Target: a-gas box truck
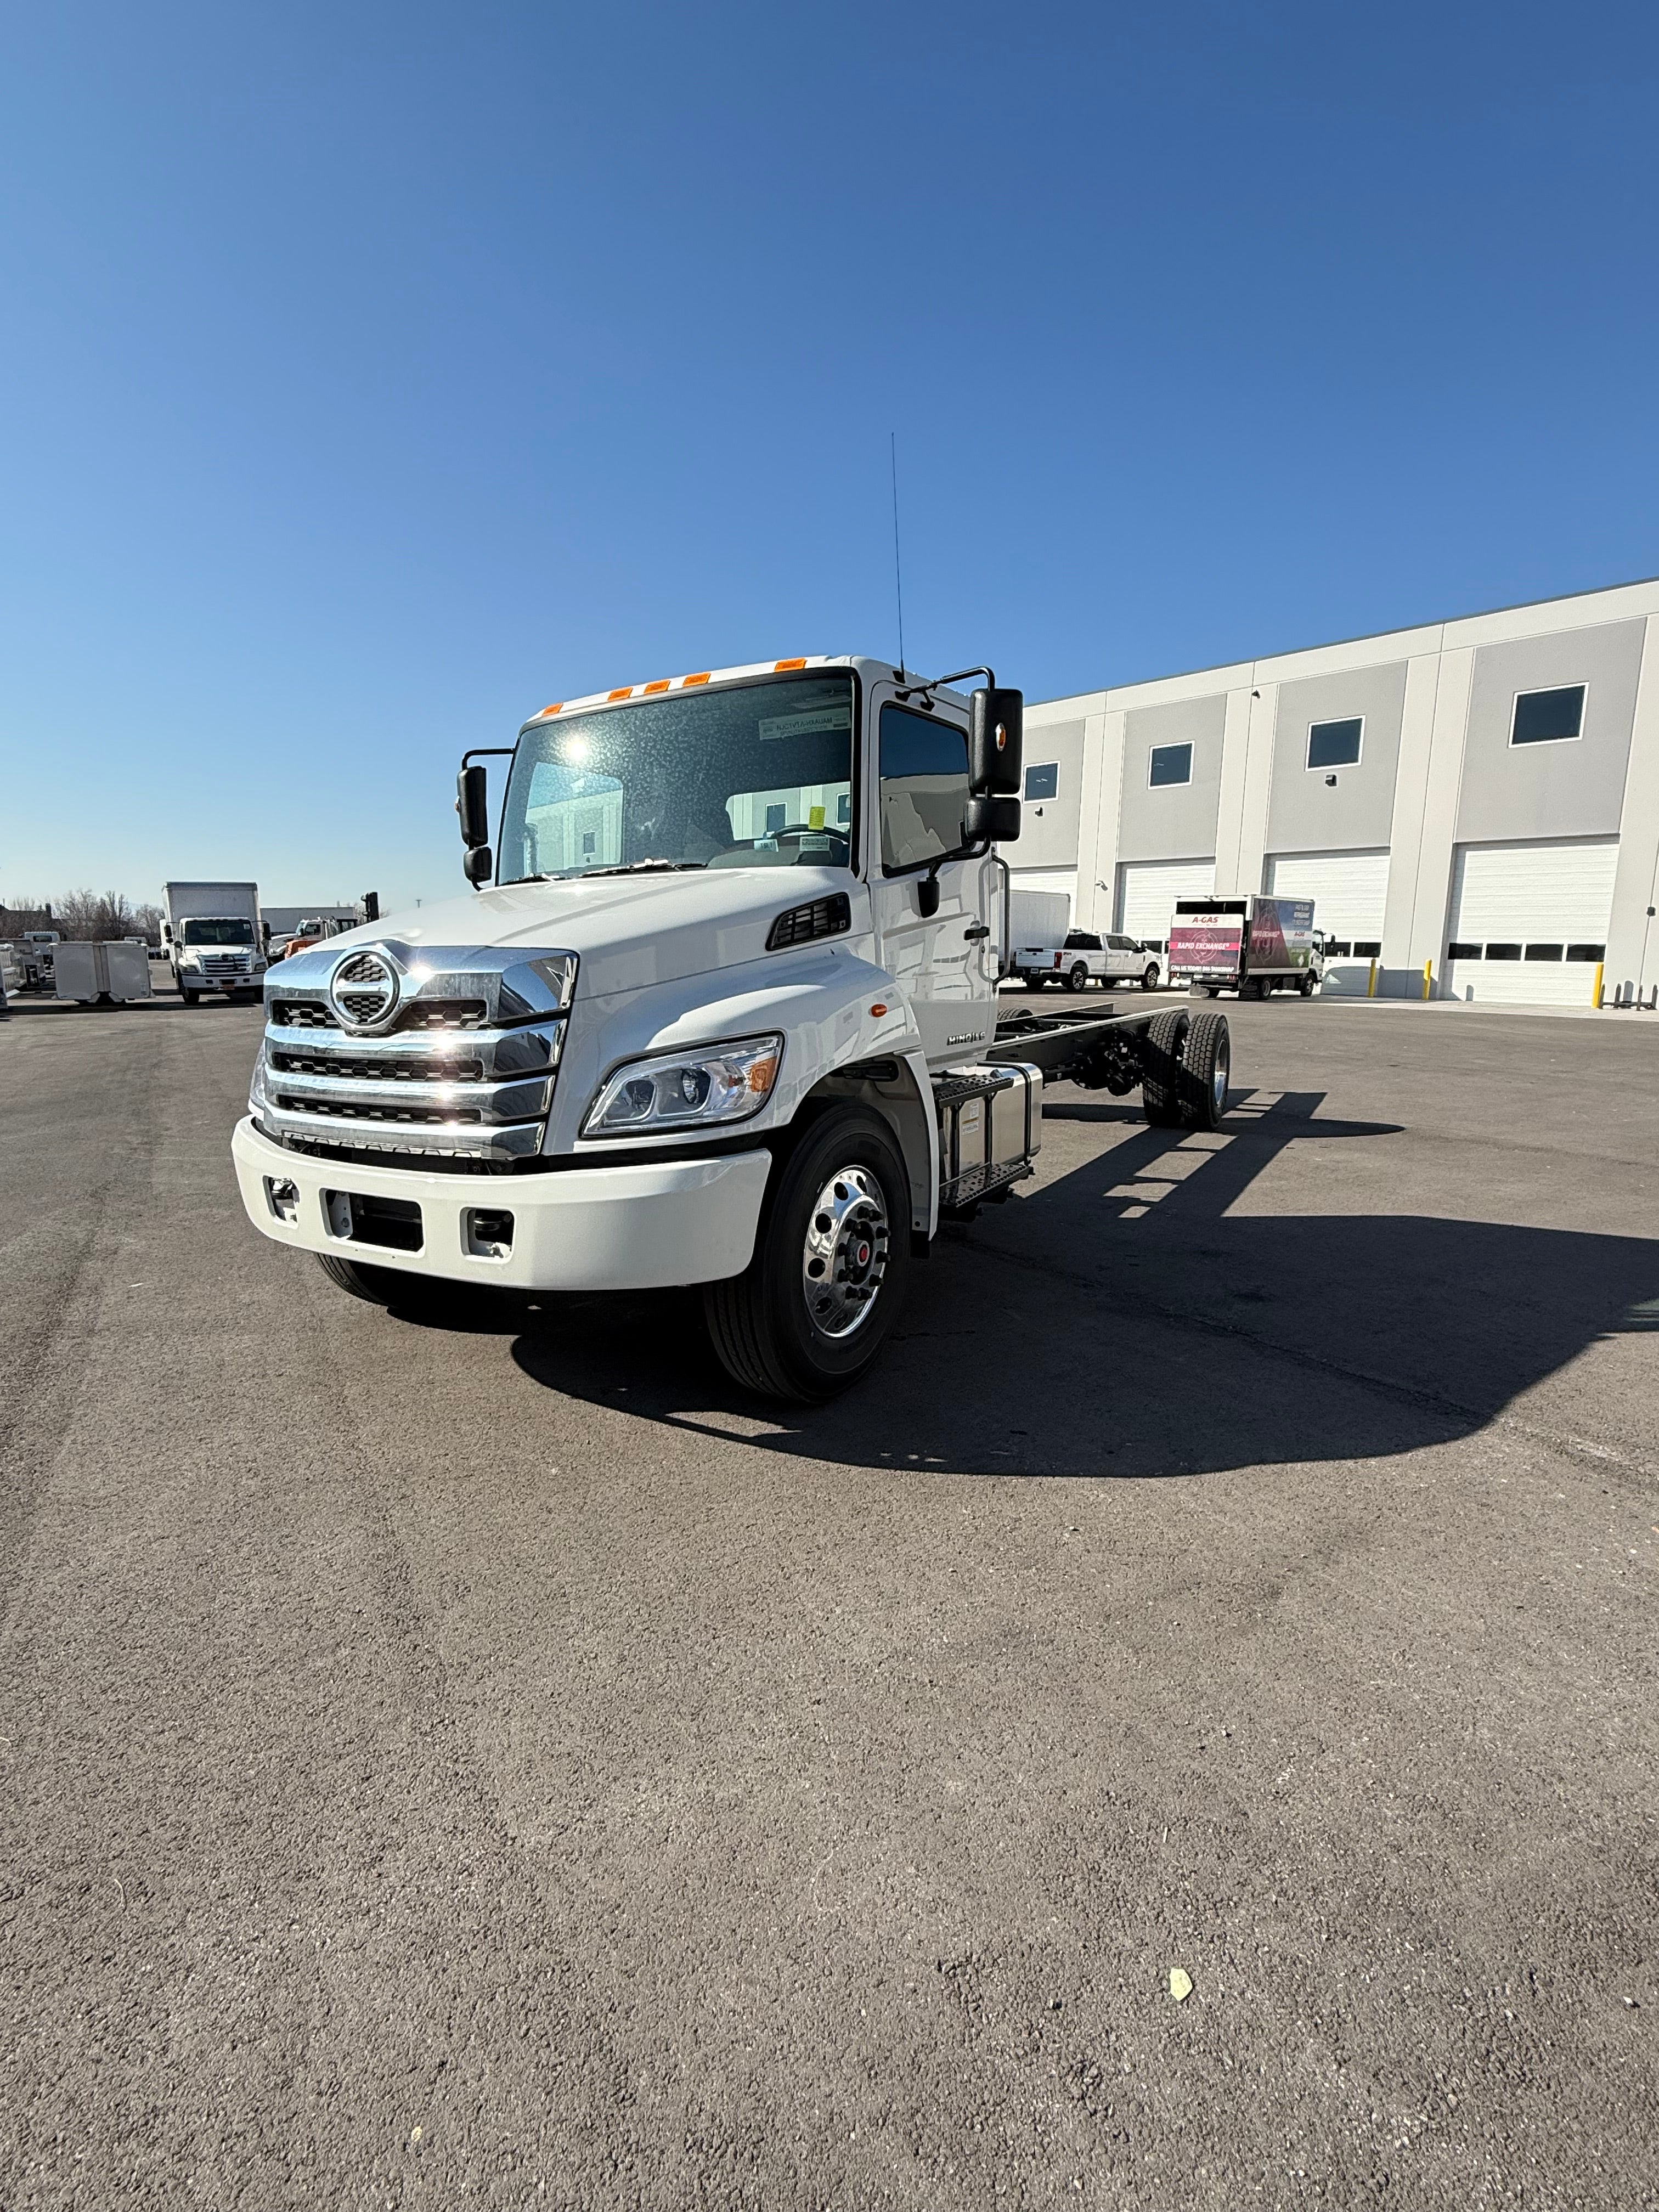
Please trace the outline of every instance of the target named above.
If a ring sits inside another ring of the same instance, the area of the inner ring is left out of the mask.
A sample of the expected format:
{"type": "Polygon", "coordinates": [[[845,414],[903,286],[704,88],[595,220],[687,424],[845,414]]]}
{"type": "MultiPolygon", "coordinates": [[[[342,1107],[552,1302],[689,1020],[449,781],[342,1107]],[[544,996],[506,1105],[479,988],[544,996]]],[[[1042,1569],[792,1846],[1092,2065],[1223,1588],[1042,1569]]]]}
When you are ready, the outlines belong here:
{"type": "Polygon", "coordinates": [[[1169,946],[1169,979],[1174,987],[1186,982],[1194,995],[1216,996],[1222,989],[1236,989],[1241,997],[1264,997],[1275,989],[1293,989],[1308,997],[1321,980],[1313,924],[1313,901],[1254,895],[1237,898],[1182,898],[1176,901],[1169,946]]]}
{"type": "Polygon", "coordinates": [[[1018,836],[1022,699],[982,669],[927,682],[876,658],[792,659],[659,680],[547,708],[525,723],[510,753],[493,856],[482,758],[463,760],[458,802],[471,894],[372,922],[279,963],[265,977],[265,1034],[232,1152],[246,1213],[265,1237],[314,1255],[342,1290],[387,1304],[435,1283],[556,1292],[700,1285],[714,1351],[740,1384],[775,1398],[825,1398],[873,1360],[942,1222],[1007,1196],[1038,1152],[1044,1079],[1142,1092],[1152,1121],[1212,1129],[1226,1108],[1230,1040],[1219,1012],[999,1018],[997,988],[1008,952],[1009,873],[997,848],[1018,836]]]}

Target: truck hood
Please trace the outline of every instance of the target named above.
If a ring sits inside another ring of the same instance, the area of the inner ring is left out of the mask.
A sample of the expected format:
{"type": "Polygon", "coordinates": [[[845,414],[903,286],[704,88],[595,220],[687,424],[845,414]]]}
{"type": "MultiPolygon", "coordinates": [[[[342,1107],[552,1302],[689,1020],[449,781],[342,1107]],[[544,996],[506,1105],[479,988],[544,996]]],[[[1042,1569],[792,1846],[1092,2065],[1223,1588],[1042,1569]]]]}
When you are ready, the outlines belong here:
{"type": "Polygon", "coordinates": [[[726,869],[635,876],[605,876],[497,887],[400,913],[343,933],[301,957],[309,963],[325,953],[331,970],[338,952],[355,945],[392,941],[411,947],[562,950],[577,953],[579,999],[635,990],[736,966],[762,956],[772,923],[781,913],[839,891],[851,896],[854,937],[870,927],[867,891],[847,871],[792,865],[773,868],[726,869]]]}

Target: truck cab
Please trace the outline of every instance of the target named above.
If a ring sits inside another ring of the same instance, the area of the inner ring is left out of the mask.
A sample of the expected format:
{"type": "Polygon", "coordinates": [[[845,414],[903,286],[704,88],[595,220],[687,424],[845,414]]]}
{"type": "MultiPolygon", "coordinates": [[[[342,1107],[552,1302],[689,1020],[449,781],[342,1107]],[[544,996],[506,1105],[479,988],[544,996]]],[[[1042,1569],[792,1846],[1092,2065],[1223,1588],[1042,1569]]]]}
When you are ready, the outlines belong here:
{"type": "MultiPolygon", "coordinates": [[[[283,960],[265,979],[266,1030],[233,1153],[248,1216],[268,1237],[314,1252],[342,1289],[387,1304],[419,1288],[416,1279],[554,1291],[702,1285],[713,1346],[734,1378],[767,1396],[826,1397],[866,1368],[896,1317],[908,1271],[947,1216],[968,1214],[1029,1173],[1039,1145],[1043,1054],[1080,1057],[1077,1041],[998,1039],[1008,878],[996,846],[1018,835],[1021,696],[988,681],[969,694],[865,656],[822,656],[659,679],[544,708],[495,755],[508,761],[491,840],[484,755],[465,759],[457,791],[471,894],[362,927],[283,960]]],[[[1134,1051],[1095,1041],[1101,1078],[1127,1088],[1134,1051]]]]}

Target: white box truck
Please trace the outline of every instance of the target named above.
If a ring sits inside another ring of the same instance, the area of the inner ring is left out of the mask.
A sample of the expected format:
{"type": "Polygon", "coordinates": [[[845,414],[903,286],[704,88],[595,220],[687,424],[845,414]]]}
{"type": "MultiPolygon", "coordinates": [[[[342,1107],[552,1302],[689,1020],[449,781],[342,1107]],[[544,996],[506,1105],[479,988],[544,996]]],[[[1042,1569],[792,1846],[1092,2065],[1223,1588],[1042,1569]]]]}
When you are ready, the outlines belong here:
{"type": "Polygon", "coordinates": [[[259,918],[257,884],[248,883],[168,882],[164,887],[161,937],[176,986],[185,1006],[195,1006],[204,992],[220,992],[234,1000],[258,997],[266,969],[259,918]]]}
{"type": "Polygon", "coordinates": [[[827,1398],[870,1366],[942,1224],[1006,1196],[1038,1152],[1044,1078],[1142,1094],[1149,1119],[1169,1127],[1216,1127],[1228,1098],[1229,1026],[1220,1012],[998,1014],[1007,953],[1009,872],[997,848],[1018,836],[1022,698],[981,668],[927,682],[872,657],[786,659],[631,685],[545,708],[522,725],[507,769],[492,858],[482,756],[463,759],[458,800],[471,895],[392,915],[283,960],[265,977],[266,1024],[232,1156],[248,1218],[267,1237],[315,1255],[343,1291],[390,1304],[433,1282],[559,1293],[700,1285],[713,1350],[739,1384],[769,1397],[827,1398]]]}
{"type": "Polygon", "coordinates": [[[148,952],[143,944],[124,940],[99,943],[70,939],[57,945],[54,966],[54,994],[58,1000],[103,1004],[126,1003],[152,996],[148,952]]]}

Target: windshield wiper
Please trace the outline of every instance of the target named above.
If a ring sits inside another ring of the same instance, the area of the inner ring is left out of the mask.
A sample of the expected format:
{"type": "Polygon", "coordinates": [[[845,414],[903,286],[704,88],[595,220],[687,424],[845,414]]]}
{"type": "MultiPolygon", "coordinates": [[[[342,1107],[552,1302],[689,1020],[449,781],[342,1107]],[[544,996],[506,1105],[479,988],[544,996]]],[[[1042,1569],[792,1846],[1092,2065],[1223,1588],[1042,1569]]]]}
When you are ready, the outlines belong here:
{"type": "Polygon", "coordinates": [[[538,872],[511,879],[513,884],[580,880],[592,877],[622,875],[641,872],[702,870],[708,864],[702,861],[646,860],[633,863],[605,867],[538,872]]]}
{"type": "Polygon", "coordinates": [[[693,871],[705,868],[705,862],[647,859],[631,863],[571,872],[586,878],[623,875],[636,872],[693,871]]]}

